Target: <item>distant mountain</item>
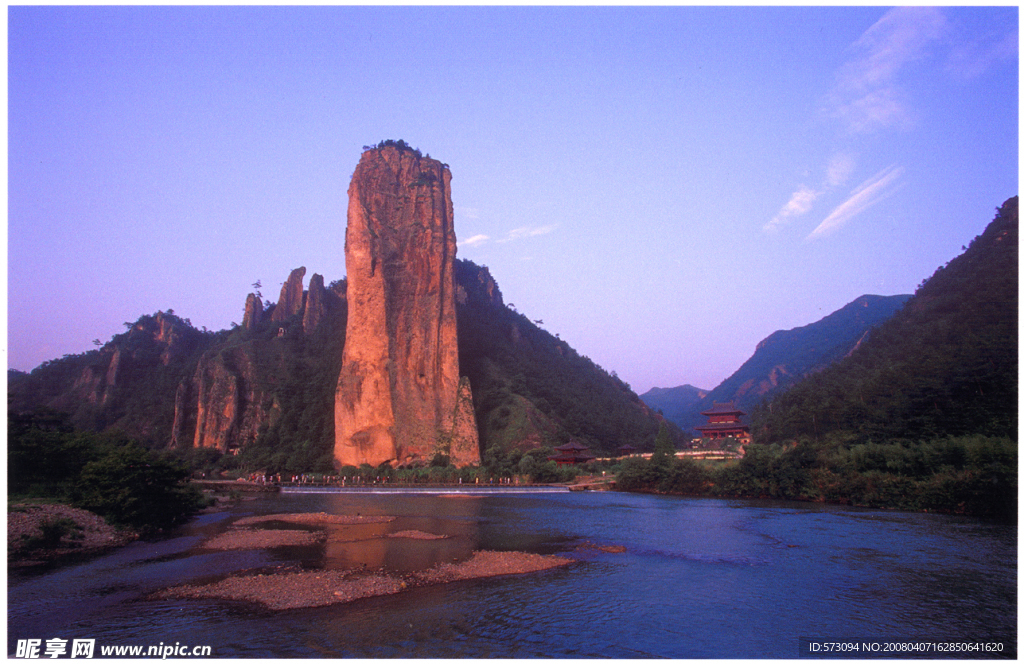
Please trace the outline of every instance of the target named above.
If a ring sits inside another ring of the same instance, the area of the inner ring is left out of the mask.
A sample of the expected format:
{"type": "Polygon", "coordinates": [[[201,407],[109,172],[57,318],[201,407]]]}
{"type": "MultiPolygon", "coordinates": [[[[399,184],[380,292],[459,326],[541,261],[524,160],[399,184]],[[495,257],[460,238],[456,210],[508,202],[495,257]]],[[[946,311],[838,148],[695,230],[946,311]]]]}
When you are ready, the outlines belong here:
{"type": "Polygon", "coordinates": [[[707,421],[700,413],[718,403],[731,402],[749,414],[761,401],[795,384],[804,378],[825,368],[849,354],[866,340],[872,329],[893,316],[910,299],[910,295],[884,296],[864,295],[815,323],[793,329],[776,331],[758,344],[753,355],[734,373],[710,392],[686,391],[687,386],[649,392],[641,396],[652,408],[670,401],[671,412],[662,408],[664,415],[686,431],[707,421]]]}
{"type": "Polygon", "coordinates": [[[845,432],[857,440],[918,439],[973,434],[1016,438],[1018,407],[1018,199],[1014,196],[1000,207],[994,220],[961,254],[936,271],[897,314],[876,329],[852,354],[772,399],[768,408],[754,415],[755,437],[764,442],[806,436],[820,438],[832,432],[845,432]]]}
{"type": "Polygon", "coordinates": [[[659,410],[665,418],[679,425],[686,423],[689,416],[693,411],[710,392],[688,384],[676,387],[668,388],[654,387],[639,397],[652,409],[659,410]]]}

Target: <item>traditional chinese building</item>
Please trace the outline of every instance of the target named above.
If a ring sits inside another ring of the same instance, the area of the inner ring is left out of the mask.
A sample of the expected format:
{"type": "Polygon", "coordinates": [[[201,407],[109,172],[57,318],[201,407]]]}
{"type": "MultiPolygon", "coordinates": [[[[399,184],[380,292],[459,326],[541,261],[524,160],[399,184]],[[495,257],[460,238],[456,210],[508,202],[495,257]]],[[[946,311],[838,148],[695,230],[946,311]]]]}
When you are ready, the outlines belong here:
{"type": "Polygon", "coordinates": [[[724,403],[715,403],[710,410],[703,411],[700,413],[708,418],[708,423],[694,428],[701,433],[702,438],[714,439],[735,438],[744,444],[750,444],[750,427],[742,422],[741,417],[747,413],[735,407],[732,401],[724,403]]]}
{"type": "Polygon", "coordinates": [[[574,441],[568,443],[555,448],[555,454],[547,459],[555,462],[559,467],[587,462],[596,458],[589,453],[589,448],[574,441]]]}
{"type": "Polygon", "coordinates": [[[626,444],[618,448],[618,453],[620,457],[626,457],[630,456],[634,454],[638,451],[637,448],[630,444],[626,444]]]}

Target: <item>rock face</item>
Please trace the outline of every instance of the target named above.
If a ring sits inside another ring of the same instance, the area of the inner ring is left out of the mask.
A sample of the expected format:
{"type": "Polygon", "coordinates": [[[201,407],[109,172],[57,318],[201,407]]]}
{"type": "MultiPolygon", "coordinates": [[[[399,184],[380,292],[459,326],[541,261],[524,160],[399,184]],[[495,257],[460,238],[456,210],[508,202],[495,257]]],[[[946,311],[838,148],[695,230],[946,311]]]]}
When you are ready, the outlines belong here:
{"type": "Polygon", "coordinates": [[[263,312],[262,300],[254,293],[250,293],[247,297],[243,319],[243,327],[247,330],[252,330],[256,328],[262,320],[263,312]]]}
{"type": "MultiPolygon", "coordinates": [[[[259,427],[269,421],[273,398],[257,386],[255,363],[251,351],[243,347],[237,347],[218,353],[204,354],[198,366],[190,388],[179,388],[177,399],[184,401],[194,397],[195,402],[193,446],[217,448],[223,451],[250,443],[256,439],[259,427]]],[[[189,411],[184,409],[180,412],[176,411],[174,429],[174,445],[187,443],[188,430],[184,421],[179,424],[179,415],[188,415],[189,411]]]]}
{"type": "Polygon", "coordinates": [[[335,402],[335,458],[339,465],[428,462],[435,453],[448,454],[455,465],[479,461],[479,445],[468,381],[460,387],[453,270],[456,248],[450,187],[451,172],[440,162],[393,146],[364,151],[350,186],[345,249],[347,276],[348,315],[344,351],[335,402]]]}
{"type": "Polygon", "coordinates": [[[282,322],[295,315],[301,311],[303,306],[303,286],[302,282],[306,271],[305,267],[300,267],[291,272],[287,281],[283,284],[278,302],[271,315],[271,321],[282,322]]]}
{"type": "Polygon", "coordinates": [[[303,331],[308,334],[313,333],[326,314],[326,306],[327,292],[324,286],[324,282],[323,277],[319,274],[313,274],[309,284],[306,304],[303,316],[303,331]]]}

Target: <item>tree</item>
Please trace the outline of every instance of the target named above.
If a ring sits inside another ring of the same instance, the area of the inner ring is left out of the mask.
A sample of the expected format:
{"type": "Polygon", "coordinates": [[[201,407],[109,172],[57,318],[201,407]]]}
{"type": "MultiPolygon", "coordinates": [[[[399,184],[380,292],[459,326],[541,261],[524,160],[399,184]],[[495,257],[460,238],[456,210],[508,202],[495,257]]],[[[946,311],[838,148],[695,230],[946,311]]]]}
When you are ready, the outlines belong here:
{"type": "Polygon", "coordinates": [[[662,422],[655,440],[654,452],[652,456],[652,462],[659,461],[665,461],[674,458],[675,454],[675,447],[672,441],[671,435],[666,424],[662,422]]]}
{"type": "Polygon", "coordinates": [[[73,505],[95,512],[115,524],[132,527],[143,534],[157,532],[184,522],[204,505],[201,493],[194,487],[186,483],[188,472],[183,465],[159,458],[134,444],[129,444],[111,450],[99,459],[90,462],[84,466],[78,483],[72,493],[73,505]]]}

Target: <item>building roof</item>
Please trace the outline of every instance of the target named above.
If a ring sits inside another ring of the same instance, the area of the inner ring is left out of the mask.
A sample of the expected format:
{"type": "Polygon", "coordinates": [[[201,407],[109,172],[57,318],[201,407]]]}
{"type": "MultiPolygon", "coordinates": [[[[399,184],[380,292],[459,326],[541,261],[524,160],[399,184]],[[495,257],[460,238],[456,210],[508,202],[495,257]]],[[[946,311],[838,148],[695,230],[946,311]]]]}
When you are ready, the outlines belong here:
{"type": "Polygon", "coordinates": [[[553,448],[557,451],[566,453],[575,452],[581,452],[589,450],[589,448],[574,441],[570,441],[570,442],[560,446],[553,448]]]}
{"type": "Polygon", "coordinates": [[[548,457],[548,460],[561,461],[585,461],[594,459],[595,457],[589,454],[573,453],[561,453],[548,457]]]}
{"type": "Polygon", "coordinates": [[[714,402],[713,406],[710,410],[703,411],[699,414],[706,415],[732,414],[741,415],[745,415],[745,412],[735,407],[734,402],[730,401],[722,403],[714,402]]]}

